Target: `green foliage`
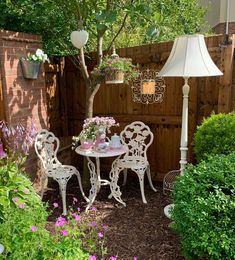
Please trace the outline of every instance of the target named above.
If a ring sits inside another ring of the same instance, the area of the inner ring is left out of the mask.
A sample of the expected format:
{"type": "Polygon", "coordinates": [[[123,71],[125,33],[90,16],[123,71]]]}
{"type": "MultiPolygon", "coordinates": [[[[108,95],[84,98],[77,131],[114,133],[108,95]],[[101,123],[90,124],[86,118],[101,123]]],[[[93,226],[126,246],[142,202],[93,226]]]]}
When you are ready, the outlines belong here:
{"type": "Polygon", "coordinates": [[[27,207],[23,209],[18,207],[14,208],[13,207],[9,208],[6,208],[5,213],[6,218],[4,222],[0,224],[0,243],[4,245],[5,249],[3,255],[3,259],[46,259],[43,258],[45,249],[51,251],[46,245],[50,240],[49,233],[44,227],[46,223],[46,217],[47,215],[45,209],[40,210],[37,208],[31,207],[27,207]],[[31,228],[36,225],[38,230],[32,233],[31,228]]]}
{"type": "Polygon", "coordinates": [[[15,162],[11,162],[11,163],[4,165],[0,167],[0,222],[6,219],[5,212],[6,209],[11,208],[14,210],[19,207],[20,203],[24,205],[31,208],[37,208],[40,212],[43,208],[40,197],[36,194],[32,187],[32,185],[28,178],[22,173],[18,166],[15,162]]]}
{"type": "Polygon", "coordinates": [[[210,155],[217,154],[228,154],[231,152],[235,151],[235,113],[231,113],[227,114],[212,114],[210,117],[206,118],[200,126],[198,126],[197,131],[195,135],[195,146],[194,150],[198,161],[205,159],[210,155]]]}
{"type": "Polygon", "coordinates": [[[41,34],[44,42],[44,50],[51,55],[62,55],[75,54],[78,50],[73,48],[70,39],[70,33],[78,28],[78,22],[82,19],[84,28],[89,32],[89,41],[86,47],[88,51],[96,49],[96,39],[98,34],[105,32],[104,43],[104,49],[109,46],[111,38],[121,29],[122,32],[115,41],[116,47],[125,47],[149,43],[169,40],[173,40],[176,35],[199,32],[205,22],[204,17],[205,12],[203,8],[199,7],[196,0],[163,0],[150,0],[144,1],[138,0],[112,1],[108,9],[108,0],[101,0],[97,1],[93,0],[88,1],[78,0],[63,1],[61,0],[3,0],[0,3],[1,14],[0,12],[0,28],[16,31],[41,34]],[[126,22],[123,25],[123,20],[127,14],[126,22]]]}
{"type": "Polygon", "coordinates": [[[180,235],[183,252],[187,259],[192,259],[231,260],[235,258],[235,195],[235,153],[228,155],[217,155],[209,158],[207,162],[203,161],[199,164],[195,166],[189,166],[183,176],[178,177],[173,189],[173,199],[175,206],[172,212],[172,219],[174,220],[173,229],[180,235]]]}
{"type": "Polygon", "coordinates": [[[42,203],[40,198],[33,189],[31,183],[27,177],[23,175],[22,171],[18,169],[16,163],[12,162],[0,167],[0,244],[4,245],[5,249],[3,253],[3,259],[13,260],[24,259],[33,259],[38,260],[47,259],[49,260],[56,259],[60,260],[65,259],[76,259],[87,260],[90,253],[102,256],[106,253],[104,233],[105,230],[101,223],[96,222],[92,225],[82,221],[78,211],[70,214],[67,218],[59,217],[55,223],[48,223],[47,220],[48,215],[46,206],[42,203]],[[51,225],[52,235],[47,229],[48,225],[51,225]]]}

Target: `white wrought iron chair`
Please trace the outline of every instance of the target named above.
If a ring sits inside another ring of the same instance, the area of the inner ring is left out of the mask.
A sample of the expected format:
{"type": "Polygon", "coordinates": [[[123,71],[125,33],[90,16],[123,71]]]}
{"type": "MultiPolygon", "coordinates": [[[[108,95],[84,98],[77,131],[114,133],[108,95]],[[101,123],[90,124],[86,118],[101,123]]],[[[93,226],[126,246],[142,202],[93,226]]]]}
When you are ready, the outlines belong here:
{"type": "Polygon", "coordinates": [[[51,177],[58,182],[62,198],[63,208],[63,215],[67,215],[66,200],[66,188],[68,180],[72,177],[73,173],[77,176],[79,185],[82,195],[87,202],[89,202],[89,200],[85,195],[82,187],[80,174],[77,169],[73,166],[66,165],[62,165],[60,161],[58,160],[57,155],[60,143],[58,138],[51,132],[47,130],[43,129],[36,135],[35,146],[35,150],[43,165],[44,171],[42,178],[41,185],[42,185],[41,190],[41,197],[43,197],[44,189],[44,183],[47,178],[51,177]]]}
{"type": "Polygon", "coordinates": [[[146,171],[147,173],[148,181],[154,192],[158,191],[154,187],[152,183],[150,168],[149,163],[147,159],[147,150],[153,141],[153,133],[151,132],[149,127],[142,122],[136,121],[126,126],[120,134],[122,144],[128,147],[128,151],[123,158],[117,160],[117,167],[120,171],[124,169],[124,178],[123,185],[125,185],[127,180],[127,170],[130,169],[138,175],[143,203],[147,203],[145,196],[144,189],[144,175],[146,171]]]}

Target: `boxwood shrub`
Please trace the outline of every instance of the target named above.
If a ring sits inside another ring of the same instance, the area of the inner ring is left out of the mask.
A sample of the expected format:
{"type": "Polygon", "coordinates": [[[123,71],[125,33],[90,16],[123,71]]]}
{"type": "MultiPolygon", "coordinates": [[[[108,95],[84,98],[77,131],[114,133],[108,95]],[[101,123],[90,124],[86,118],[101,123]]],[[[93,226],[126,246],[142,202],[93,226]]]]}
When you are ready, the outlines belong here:
{"type": "Polygon", "coordinates": [[[210,154],[228,154],[233,151],[235,151],[235,113],[224,114],[213,114],[209,117],[203,120],[203,122],[197,129],[194,140],[195,144],[195,148],[194,149],[197,161],[200,161],[207,158],[210,154]]]}
{"type": "Polygon", "coordinates": [[[180,235],[183,253],[187,259],[204,259],[223,260],[235,259],[235,152],[228,155],[216,155],[213,157],[209,157],[207,162],[203,161],[199,164],[195,166],[189,165],[184,175],[179,177],[176,181],[172,195],[175,206],[172,212],[172,218],[174,222],[171,227],[180,235]]]}

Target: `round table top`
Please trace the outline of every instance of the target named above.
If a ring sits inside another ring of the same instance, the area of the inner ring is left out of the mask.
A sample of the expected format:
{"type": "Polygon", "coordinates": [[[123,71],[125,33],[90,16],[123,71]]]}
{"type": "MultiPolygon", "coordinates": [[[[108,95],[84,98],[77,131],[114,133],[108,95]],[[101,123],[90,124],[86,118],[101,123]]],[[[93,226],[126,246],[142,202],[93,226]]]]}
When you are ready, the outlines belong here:
{"type": "Polygon", "coordinates": [[[99,157],[97,158],[103,157],[103,158],[107,157],[111,157],[118,156],[124,154],[128,151],[128,149],[127,147],[123,147],[114,149],[109,148],[105,151],[99,151],[93,150],[95,149],[89,150],[81,149],[79,145],[75,150],[75,152],[83,156],[90,157],[99,157]]]}

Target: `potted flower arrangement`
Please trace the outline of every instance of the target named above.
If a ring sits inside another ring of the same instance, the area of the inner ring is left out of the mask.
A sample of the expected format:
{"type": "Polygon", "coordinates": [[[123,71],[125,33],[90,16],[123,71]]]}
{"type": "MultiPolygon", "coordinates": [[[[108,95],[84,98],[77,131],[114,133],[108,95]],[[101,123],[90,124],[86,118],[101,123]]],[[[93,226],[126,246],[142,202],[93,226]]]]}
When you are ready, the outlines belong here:
{"type": "Polygon", "coordinates": [[[109,57],[106,56],[103,60],[101,64],[94,68],[92,72],[93,76],[99,79],[100,80],[105,79],[105,83],[108,84],[115,84],[126,83],[135,78],[138,74],[137,70],[135,65],[132,64],[132,60],[129,58],[121,58],[117,56],[111,57],[113,56],[109,57]]]}
{"type": "Polygon", "coordinates": [[[119,125],[115,120],[113,117],[94,117],[92,118],[88,118],[84,120],[83,129],[79,135],[77,136],[73,136],[73,146],[75,149],[78,145],[80,140],[82,150],[83,149],[88,149],[92,148],[93,144],[97,146],[100,142],[101,143],[105,142],[106,135],[106,131],[110,132],[110,128],[113,126],[119,126],[119,125]]]}
{"type": "Polygon", "coordinates": [[[35,54],[29,55],[25,58],[24,57],[20,59],[21,66],[22,68],[24,78],[29,79],[37,79],[40,68],[41,63],[47,61],[49,62],[49,60],[47,56],[41,49],[37,49],[35,54]]]}

